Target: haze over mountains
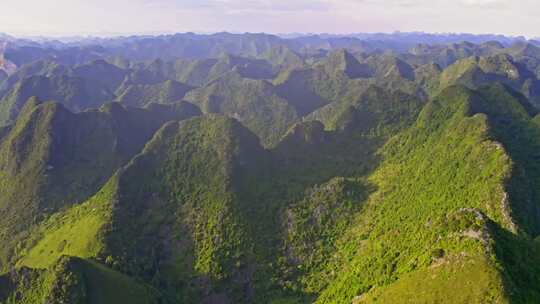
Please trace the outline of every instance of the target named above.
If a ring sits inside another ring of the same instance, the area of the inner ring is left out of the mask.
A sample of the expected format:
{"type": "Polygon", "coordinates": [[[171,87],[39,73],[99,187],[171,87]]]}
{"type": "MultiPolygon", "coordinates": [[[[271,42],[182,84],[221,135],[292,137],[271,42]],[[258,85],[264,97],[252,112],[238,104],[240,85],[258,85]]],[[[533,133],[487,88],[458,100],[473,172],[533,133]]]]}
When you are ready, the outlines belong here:
{"type": "Polygon", "coordinates": [[[1,36],[0,51],[0,303],[534,303],[540,301],[540,249],[537,239],[540,229],[540,42],[519,37],[429,34],[419,33],[284,36],[222,33],[207,35],[187,34],[80,39],[76,41],[32,40],[1,36]]]}

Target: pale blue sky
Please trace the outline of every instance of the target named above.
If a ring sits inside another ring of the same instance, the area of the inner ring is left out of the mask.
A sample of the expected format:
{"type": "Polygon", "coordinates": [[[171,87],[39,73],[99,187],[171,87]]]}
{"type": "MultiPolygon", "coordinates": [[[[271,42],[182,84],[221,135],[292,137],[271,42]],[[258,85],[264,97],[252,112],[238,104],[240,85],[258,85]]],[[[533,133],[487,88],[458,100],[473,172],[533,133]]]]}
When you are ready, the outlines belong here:
{"type": "Polygon", "coordinates": [[[444,32],[495,33],[533,37],[540,36],[540,0],[271,0],[0,0],[0,31],[18,35],[60,35],[89,34],[95,35],[163,33],[192,31],[197,32],[214,32],[218,31],[283,33],[292,32],[318,32],[337,33],[411,31],[444,32]]]}

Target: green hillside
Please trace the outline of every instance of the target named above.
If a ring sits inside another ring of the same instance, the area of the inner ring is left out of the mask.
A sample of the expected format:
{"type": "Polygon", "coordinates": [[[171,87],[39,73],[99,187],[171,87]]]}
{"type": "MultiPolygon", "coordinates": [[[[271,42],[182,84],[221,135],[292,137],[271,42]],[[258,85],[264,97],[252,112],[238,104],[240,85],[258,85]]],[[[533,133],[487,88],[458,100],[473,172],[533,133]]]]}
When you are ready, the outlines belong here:
{"type": "Polygon", "coordinates": [[[58,262],[46,269],[40,270],[34,270],[27,268],[21,268],[11,273],[0,277],[2,284],[0,288],[0,303],[86,303],[90,304],[107,303],[117,303],[126,301],[130,303],[160,303],[160,295],[155,289],[93,261],[63,256],[58,262]]]}
{"type": "Polygon", "coordinates": [[[170,294],[171,301],[194,302],[211,292],[216,296],[243,298],[247,296],[240,293],[241,282],[233,284],[232,295],[224,287],[223,282],[239,275],[246,276],[252,253],[249,244],[249,236],[244,227],[246,219],[241,217],[243,200],[239,200],[234,180],[242,178],[242,172],[255,166],[258,158],[264,158],[265,152],[259,145],[257,138],[235,121],[221,117],[206,117],[181,123],[171,122],[162,127],[139,155],[118,171],[101,191],[85,203],[50,218],[36,233],[35,243],[17,264],[39,268],[48,267],[64,254],[86,258],[97,258],[121,271],[148,280],[170,294]],[[193,284],[198,281],[207,282],[202,285],[193,284]]]}
{"type": "Polygon", "coordinates": [[[10,256],[17,253],[16,244],[28,235],[31,225],[40,222],[50,214],[65,207],[85,200],[96,192],[118,168],[138,153],[161,125],[169,120],[190,118],[201,113],[195,106],[185,103],[172,106],[152,106],[147,109],[127,108],[115,103],[108,104],[97,110],[73,114],[60,104],[51,102],[41,103],[35,98],[27,102],[17,122],[3,138],[0,144],[0,185],[0,211],[5,220],[0,223],[0,238],[3,244],[0,254],[0,268],[6,267],[10,256]]]}
{"type": "MultiPolygon", "coordinates": [[[[366,201],[364,209],[356,218],[355,223],[339,242],[340,253],[325,272],[339,274],[330,277],[332,282],[322,291],[319,303],[351,302],[387,302],[402,301],[430,303],[454,303],[458,302],[477,303],[493,302],[500,303],[511,301],[529,302],[536,298],[536,293],[515,280],[515,269],[524,262],[501,251],[500,246],[509,247],[504,250],[518,250],[521,237],[511,234],[516,232],[516,224],[512,217],[513,201],[507,199],[507,191],[515,191],[512,184],[506,184],[512,172],[512,160],[501,144],[495,141],[498,136],[492,129],[491,120],[498,116],[509,116],[503,111],[510,105],[500,104],[501,108],[492,108],[497,101],[483,92],[493,92],[496,88],[487,88],[480,94],[458,87],[447,90],[425,107],[414,127],[389,141],[381,151],[385,160],[369,179],[378,190],[366,201]],[[474,264],[474,271],[468,266],[467,281],[455,278],[456,268],[470,263],[474,264]],[[456,288],[470,292],[455,296],[448,292],[456,288]],[[420,292],[408,293],[408,288],[421,285],[420,292]],[[424,278],[436,279],[427,285],[423,283],[424,278]],[[500,234],[506,235],[502,240],[500,234]]],[[[535,268],[519,268],[534,276],[535,268]]],[[[529,240],[528,246],[533,250],[536,245],[529,240]]],[[[507,143],[509,151],[513,144],[507,143]]]]}
{"type": "Polygon", "coordinates": [[[536,303],[540,301],[540,98],[540,53],[537,42],[496,36],[405,34],[306,35],[283,37],[261,34],[183,34],[172,35],[37,41],[12,39],[2,56],[18,65],[0,78],[0,304],[78,303],[205,304],[254,303],[286,304],[437,303],[536,303]]]}
{"type": "Polygon", "coordinates": [[[128,84],[123,84],[122,87],[118,88],[116,101],[127,105],[143,107],[151,103],[168,104],[174,103],[182,100],[186,94],[193,88],[189,86],[172,80],[169,80],[162,83],[145,85],[145,84],[134,85],[128,84]]]}
{"type": "Polygon", "coordinates": [[[275,145],[279,139],[295,121],[299,119],[298,115],[295,109],[290,105],[288,101],[279,96],[275,88],[270,82],[263,80],[256,80],[244,78],[237,73],[233,72],[214,81],[208,85],[202,88],[194,90],[187,95],[186,100],[190,101],[199,106],[204,113],[221,113],[226,114],[240,121],[252,131],[259,136],[264,144],[268,146],[275,145]]]}
{"type": "Polygon", "coordinates": [[[57,77],[33,76],[17,83],[4,97],[0,102],[0,125],[12,124],[28,99],[33,96],[37,96],[40,100],[57,100],[73,111],[79,111],[83,109],[94,107],[98,107],[107,101],[113,100],[112,93],[105,88],[99,86],[94,83],[85,81],[84,79],[62,75],[57,77]]]}

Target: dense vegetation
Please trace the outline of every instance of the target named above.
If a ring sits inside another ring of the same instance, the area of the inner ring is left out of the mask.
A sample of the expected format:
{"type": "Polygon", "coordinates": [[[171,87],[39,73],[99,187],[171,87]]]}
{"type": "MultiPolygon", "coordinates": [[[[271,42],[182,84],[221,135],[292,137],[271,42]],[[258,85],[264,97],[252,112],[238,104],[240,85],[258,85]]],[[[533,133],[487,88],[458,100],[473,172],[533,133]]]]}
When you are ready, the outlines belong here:
{"type": "MultiPolygon", "coordinates": [[[[0,81],[0,303],[458,303],[535,303],[540,301],[540,103],[540,50],[534,41],[486,41],[486,37],[469,37],[478,43],[464,42],[413,45],[400,35],[379,38],[310,36],[286,39],[264,34],[224,34],[206,35],[185,34],[157,37],[136,37],[66,43],[13,40],[1,50],[0,81]]],[[[421,43],[437,37],[412,36],[421,43]]]]}

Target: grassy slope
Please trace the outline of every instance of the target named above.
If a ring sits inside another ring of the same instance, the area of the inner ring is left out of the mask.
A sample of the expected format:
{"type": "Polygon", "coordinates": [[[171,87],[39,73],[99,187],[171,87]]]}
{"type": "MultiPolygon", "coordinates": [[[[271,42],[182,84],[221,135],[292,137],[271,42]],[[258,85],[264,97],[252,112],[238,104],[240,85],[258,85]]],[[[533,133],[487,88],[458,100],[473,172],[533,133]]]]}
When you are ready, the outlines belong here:
{"type": "Polygon", "coordinates": [[[101,252],[103,246],[102,235],[102,231],[107,224],[110,223],[111,209],[110,202],[114,199],[115,179],[114,177],[102,190],[86,202],[60,213],[55,214],[51,217],[35,231],[32,236],[27,242],[30,249],[26,252],[20,252],[21,259],[17,263],[18,266],[25,266],[33,268],[46,268],[54,264],[63,255],[75,256],[83,258],[93,258],[98,256],[101,252]]]}
{"type": "Polygon", "coordinates": [[[201,113],[195,107],[187,103],[170,106],[154,105],[145,110],[141,109],[125,108],[118,104],[108,104],[100,110],[73,114],[57,103],[40,103],[35,100],[28,103],[17,123],[4,138],[0,147],[1,154],[0,161],[0,212],[7,220],[0,224],[0,238],[5,242],[0,255],[1,267],[6,267],[10,256],[17,253],[14,249],[18,242],[25,238],[32,226],[62,208],[84,201],[96,192],[107,181],[117,168],[141,150],[145,143],[162,124],[171,119],[184,119],[201,113]]]}
{"type": "MultiPolygon", "coordinates": [[[[461,208],[474,208],[506,228],[510,225],[505,218],[501,203],[504,194],[503,183],[509,172],[511,162],[504,152],[488,139],[488,128],[486,116],[481,114],[470,116],[472,100],[469,91],[462,89],[451,89],[425,107],[415,127],[392,139],[381,152],[386,159],[369,180],[378,188],[376,193],[371,196],[350,230],[338,242],[335,261],[331,262],[326,271],[320,274],[319,279],[326,279],[330,283],[318,299],[319,303],[346,303],[375,287],[383,288],[411,272],[423,271],[442,255],[451,259],[461,256],[460,260],[482,259],[487,249],[485,244],[477,239],[463,236],[464,231],[470,230],[480,234],[485,223],[479,223],[475,228],[475,211],[461,208]]],[[[486,296],[503,300],[502,290],[491,287],[500,285],[501,278],[496,278],[499,283],[483,286],[486,296]]],[[[491,267],[496,267],[493,260],[491,267]]]]}
{"type": "Polygon", "coordinates": [[[429,268],[413,272],[404,276],[384,289],[374,290],[365,296],[356,298],[354,303],[395,303],[398,298],[400,303],[496,303],[503,303],[507,301],[501,294],[489,294],[489,290],[500,290],[504,288],[500,279],[500,275],[491,262],[479,257],[480,258],[459,259],[455,261],[444,261],[429,268]]]}
{"type": "Polygon", "coordinates": [[[159,293],[150,287],[100,264],[94,261],[68,257],[64,256],[46,269],[40,270],[34,270],[27,268],[22,268],[4,275],[0,276],[0,303],[12,304],[59,303],[88,304],[108,303],[112,304],[121,302],[146,304],[159,303],[159,293]]]}

